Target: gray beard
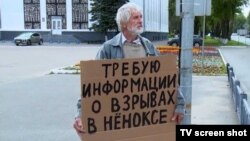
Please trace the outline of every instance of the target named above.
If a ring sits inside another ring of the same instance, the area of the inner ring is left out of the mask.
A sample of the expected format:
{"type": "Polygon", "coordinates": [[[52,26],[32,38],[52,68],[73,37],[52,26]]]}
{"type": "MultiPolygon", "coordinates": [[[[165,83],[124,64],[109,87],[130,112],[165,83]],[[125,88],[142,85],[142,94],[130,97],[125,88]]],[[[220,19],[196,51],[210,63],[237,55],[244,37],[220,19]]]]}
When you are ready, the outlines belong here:
{"type": "Polygon", "coordinates": [[[135,34],[133,35],[138,35],[142,33],[143,33],[143,28],[142,28],[139,30],[135,28],[130,28],[132,29],[128,29],[130,33],[135,34]]]}

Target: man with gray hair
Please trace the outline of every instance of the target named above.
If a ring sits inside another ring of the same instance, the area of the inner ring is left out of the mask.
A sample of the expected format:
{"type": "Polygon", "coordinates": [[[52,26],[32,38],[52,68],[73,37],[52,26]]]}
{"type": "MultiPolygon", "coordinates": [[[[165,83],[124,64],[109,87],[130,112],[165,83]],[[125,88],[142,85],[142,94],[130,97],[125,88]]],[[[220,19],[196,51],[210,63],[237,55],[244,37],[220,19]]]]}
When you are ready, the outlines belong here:
{"type": "MultiPolygon", "coordinates": [[[[142,11],[136,4],[132,3],[126,3],[117,10],[116,20],[120,33],[111,39],[105,42],[100,49],[96,55],[96,59],[106,59],[129,58],[136,58],[150,56],[155,56],[160,55],[152,43],[147,39],[139,35],[143,32],[143,26],[142,11]]],[[[184,115],[185,107],[185,103],[183,95],[178,91],[176,109],[171,120],[175,120],[179,124],[182,120],[184,115]]],[[[76,131],[81,138],[84,135],[85,131],[80,118],[81,115],[80,110],[81,108],[80,99],[77,104],[79,113],[77,117],[75,118],[74,127],[76,131]]]]}

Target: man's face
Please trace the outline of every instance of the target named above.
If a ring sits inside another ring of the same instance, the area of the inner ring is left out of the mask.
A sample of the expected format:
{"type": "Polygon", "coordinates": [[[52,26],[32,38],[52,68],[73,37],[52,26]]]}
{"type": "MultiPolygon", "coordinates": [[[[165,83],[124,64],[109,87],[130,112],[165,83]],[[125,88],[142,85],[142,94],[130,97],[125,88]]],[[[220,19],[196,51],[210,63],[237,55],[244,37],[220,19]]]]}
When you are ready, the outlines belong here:
{"type": "Polygon", "coordinates": [[[127,30],[131,33],[137,35],[142,33],[143,31],[143,23],[142,14],[138,11],[133,11],[131,16],[127,24],[127,30]]]}

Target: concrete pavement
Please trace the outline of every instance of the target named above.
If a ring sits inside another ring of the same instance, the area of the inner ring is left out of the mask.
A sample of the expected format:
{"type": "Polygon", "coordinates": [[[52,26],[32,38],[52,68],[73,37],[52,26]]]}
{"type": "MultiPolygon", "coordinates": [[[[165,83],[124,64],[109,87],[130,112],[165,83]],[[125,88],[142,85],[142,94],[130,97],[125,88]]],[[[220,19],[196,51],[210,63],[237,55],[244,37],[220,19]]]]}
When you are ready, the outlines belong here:
{"type": "MultiPolygon", "coordinates": [[[[79,46],[73,48],[65,47],[54,47],[53,49],[50,47],[24,47],[20,48],[12,47],[0,47],[0,76],[1,80],[0,87],[0,140],[9,141],[23,140],[28,141],[57,141],[80,140],[72,127],[72,125],[76,111],[76,102],[80,95],[80,80],[79,75],[74,75],[70,74],[66,75],[47,75],[39,72],[49,72],[51,67],[66,66],[70,63],[73,64],[78,61],[81,57],[93,57],[95,54],[97,49],[90,48],[86,45],[82,45],[88,48],[83,48],[79,46]],[[26,66],[31,70],[19,72],[17,71],[26,66]],[[20,78],[17,76],[19,75],[23,76],[20,78]],[[40,70],[34,69],[38,67],[40,70]],[[9,69],[12,73],[8,73],[9,69]],[[86,50],[91,50],[90,52],[86,50]],[[22,59],[23,57],[27,59],[22,59]]],[[[192,124],[239,124],[233,107],[233,103],[226,75],[224,76],[197,76],[193,75],[192,96],[192,111],[191,115],[192,119],[192,124]]]]}
{"type": "Polygon", "coordinates": [[[227,76],[195,76],[194,74],[193,78],[192,93],[192,110],[191,115],[192,113],[191,120],[192,124],[239,124],[239,122],[235,111],[233,105],[233,101],[229,85],[227,76]]]}

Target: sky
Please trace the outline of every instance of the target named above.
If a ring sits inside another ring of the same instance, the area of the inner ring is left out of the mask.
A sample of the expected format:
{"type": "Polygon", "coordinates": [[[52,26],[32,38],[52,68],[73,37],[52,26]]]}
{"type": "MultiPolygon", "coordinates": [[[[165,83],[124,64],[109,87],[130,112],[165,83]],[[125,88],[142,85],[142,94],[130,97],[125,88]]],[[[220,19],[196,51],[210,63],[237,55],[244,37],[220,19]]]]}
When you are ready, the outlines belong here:
{"type": "Polygon", "coordinates": [[[245,17],[247,17],[250,11],[250,5],[246,6],[248,7],[244,6],[243,5],[242,12],[245,17]]]}

